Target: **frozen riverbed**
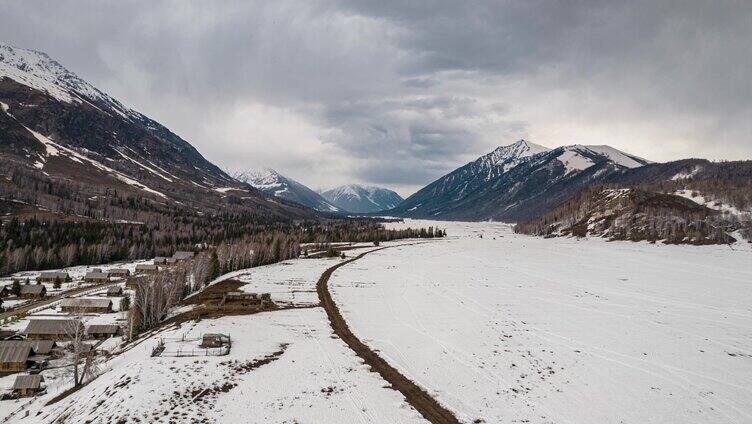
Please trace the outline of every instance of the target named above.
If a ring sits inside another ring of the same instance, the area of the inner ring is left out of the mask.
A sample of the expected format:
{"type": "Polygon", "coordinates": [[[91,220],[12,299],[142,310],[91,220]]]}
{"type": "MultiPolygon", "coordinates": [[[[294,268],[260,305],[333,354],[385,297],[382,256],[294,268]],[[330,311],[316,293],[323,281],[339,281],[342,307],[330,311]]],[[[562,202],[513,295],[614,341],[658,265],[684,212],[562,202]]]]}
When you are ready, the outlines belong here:
{"type": "MultiPolygon", "coordinates": [[[[433,394],[463,421],[557,423],[752,423],[752,254],[748,248],[671,246],[597,240],[542,239],[513,234],[505,224],[437,223],[448,230],[450,238],[419,245],[392,248],[376,252],[338,270],[329,282],[336,302],[356,335],[410,378],[433,394]]],[[[416,222],[398,225],[427,225],[416,222]]]]}

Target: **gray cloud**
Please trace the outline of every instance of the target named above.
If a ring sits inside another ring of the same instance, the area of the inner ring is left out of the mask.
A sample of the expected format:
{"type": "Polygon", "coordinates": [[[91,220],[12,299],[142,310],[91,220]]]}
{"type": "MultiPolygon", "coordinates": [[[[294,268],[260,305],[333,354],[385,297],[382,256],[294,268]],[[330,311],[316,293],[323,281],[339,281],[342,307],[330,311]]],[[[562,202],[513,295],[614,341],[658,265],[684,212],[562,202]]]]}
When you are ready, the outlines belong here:
{"type": "Polygon", "coordinates": [[[91,82],[173,129],[219,165],[229,168],[271,166],[315,187],[356,181],[389,185],[405,194],[482,153],[523,136],[548,146],[577,142],[607,144],[659,161],[691,156],[733,159],[752,157],[752,85],[747,81],[752,73],[752,4],[745,2],[655,1],[620,2],[584,1],[576,4],[551,1],[352,1],[321,0],[299,1],[203,3],[137,1],[117,3],[58,1],[4,2],[0,22],[0,40],[20,46],[42,50],[91,82]]]}

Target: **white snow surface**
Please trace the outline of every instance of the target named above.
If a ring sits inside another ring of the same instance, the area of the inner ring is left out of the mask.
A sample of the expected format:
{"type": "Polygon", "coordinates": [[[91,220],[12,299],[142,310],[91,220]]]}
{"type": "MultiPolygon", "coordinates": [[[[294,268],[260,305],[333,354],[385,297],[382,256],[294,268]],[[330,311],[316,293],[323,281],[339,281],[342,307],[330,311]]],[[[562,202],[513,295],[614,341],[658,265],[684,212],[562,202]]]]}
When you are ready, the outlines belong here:
{"type": "MultiPolygon", "coordinates": [[[[613,162],[628,168],[634,168],[642,166],[644,165],[637,161],[634,156],[629,155],[608,145],[587,145],[586,148],[592,151],[600,154],[606,157],[613,162]]],[[[640,159],[649,162],[649,161],[639,158],[640,159]]]]}
{"type": "Polygon", "coordinates": [[[571,149],[565,148],[562,153],[558,156],[558,160],[563,164],[566,170],[566,174],[586,169],[595,164],[590,158],[584,156],[575,149],[571,149]]]}
{"type": "Polygon", "coordinates": [[[490,223],[408,222],[391,226],[437,226],[448,229],[448,239],[378,251],[336,271],[329,283],[335,299],[354,334],[467,422],[480,419],[487,423],[750,423],[752,418],[752,258],[750,246],[682,246],[567,238],[545,239],[513,234],[507,225],[490,223]]]}

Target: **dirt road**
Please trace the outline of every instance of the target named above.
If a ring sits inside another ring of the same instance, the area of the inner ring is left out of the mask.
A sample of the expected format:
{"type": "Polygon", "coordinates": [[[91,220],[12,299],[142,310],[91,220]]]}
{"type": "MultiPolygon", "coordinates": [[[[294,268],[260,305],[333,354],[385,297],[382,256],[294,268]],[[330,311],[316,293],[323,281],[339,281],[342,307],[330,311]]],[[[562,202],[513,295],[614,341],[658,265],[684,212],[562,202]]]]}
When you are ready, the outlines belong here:
{"type": "Polygon", "coordinates": [[[321,276],[317,283],[317,290],[320,301],[326,312],[334,332],[339,337],[367,364],[393,387],[404,395],[408,403],[412,406],[429,421],[436,424],[442,424],[459,423],[454,414],[442,406],[429,394],[390,365],[356,337],[351,331],[332,298],[328,288],[328,281],[335,270],[359,259],[370,253],[396,246],[387,246],[362,253],[355,257],[327,269],[321,276]]]}

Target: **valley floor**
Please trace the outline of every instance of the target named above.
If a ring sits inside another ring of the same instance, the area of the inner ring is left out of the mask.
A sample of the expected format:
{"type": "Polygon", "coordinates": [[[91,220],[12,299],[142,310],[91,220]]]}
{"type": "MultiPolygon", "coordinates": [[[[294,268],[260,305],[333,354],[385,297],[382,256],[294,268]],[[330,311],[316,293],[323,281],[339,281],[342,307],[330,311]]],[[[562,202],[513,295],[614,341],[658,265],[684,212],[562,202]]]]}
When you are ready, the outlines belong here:
{"type": "MultiPolygon", "coordinates": [[[[392,226],[437,226],[448,229],[449,237],[418,244],[394,242],[336,270],[329,280],[330,292],[353,333],[399,371],[425,389],[465,423],[752,423],[752,250],[747,245],[700,247],[560,238],[543,239],[514,234],[505,224],[410,221],[392,226]]],[[[342,259],[298,259],[234,273],[230,276],[248,284],[240,290],[270,293],[277,304],[300,308],[183,323],[179,328],[171,327],[112,358],[103,367],[104,374],[76,393],[47,407],[45,403],[63,390],[63,382],[51,378],[51,390],[11,416],[10,422],[199,422],[300,423],[414,423],[426,421],[376,373],[372,372],[332,331],[325,311],[317,305],[316,282],[324,271],[342,259]],[[167,351],[192,348],[194,342],[177,340],[215,332],[229,334],[234,342],[229,355],[213,357],[150,357],[151,350],[160,338],[168,338],[167,351]]],[[[11,414],[29,401],[0,401],[0,417],[11,414]]],[[[346,254],[350,257],[374,248],[365,247],[346,254]]]]}
{"type": "Polygon", "coordinates": [[[414,222],[401,225],[448,227],[449,239],[375,252],[336,272],[329,282],[335,301],[355,334],[399,370],[426,389],[465,422],[602,423],[752,423],[752,254],[748,245],[701,247],[562,238],[544,239],[514,234],[507,225],[414,222]]]}

